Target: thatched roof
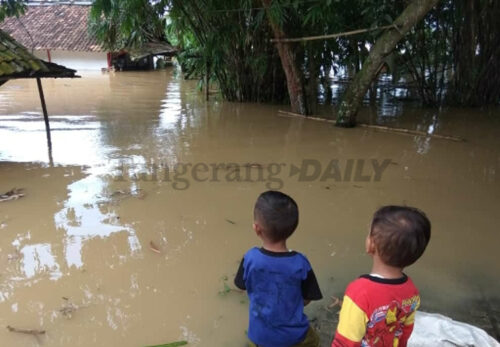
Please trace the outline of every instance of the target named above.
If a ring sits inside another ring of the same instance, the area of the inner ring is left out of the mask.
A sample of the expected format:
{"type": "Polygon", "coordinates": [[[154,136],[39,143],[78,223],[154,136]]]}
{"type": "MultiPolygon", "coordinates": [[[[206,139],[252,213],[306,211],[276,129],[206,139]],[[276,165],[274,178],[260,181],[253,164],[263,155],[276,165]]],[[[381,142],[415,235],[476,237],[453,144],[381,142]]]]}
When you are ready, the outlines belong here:
{"type": "Polygon", "coordinates": [[[18,18],[14,17],[6,18],[4,22],[0,24],[0,28],[11,35],[24,46],[34,50],[43,50],[47,49],[58,50],[96,52],[101,52],[106,51],[97,42],[96,38],[89,34],[87,24],[91,6],[86,4],[72,4],[56,2],[42,2],[33,6],[33,2],[29,2],[25,14],[18,18]]]}
{"type": "Polygon", "coordinates": [[[37,58],[33,55],[24,47],[7,34],[0,30],[0,85],[11,79],[22,78],[67,77],[79,77],[75,75],[76,71],[57,64],[45,62],[37,58]]]}

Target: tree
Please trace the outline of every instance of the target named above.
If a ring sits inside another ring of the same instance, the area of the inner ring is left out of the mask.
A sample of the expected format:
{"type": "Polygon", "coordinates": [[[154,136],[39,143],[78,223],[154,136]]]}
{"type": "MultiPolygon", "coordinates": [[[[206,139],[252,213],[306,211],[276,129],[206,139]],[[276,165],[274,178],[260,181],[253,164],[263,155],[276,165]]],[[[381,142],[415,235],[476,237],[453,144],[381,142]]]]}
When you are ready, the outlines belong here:
{"type": "Polygon", "coordinates": [[[477,105],[500,102],[500,20],[500,1],[488,0],[415,0],[398,1],[376,0],[326,0],[320,1],[280,0],[96,0],[93,5],[93,25],[100,40],[108,47],[138,45],[152,38],[161,40],[164,35],[182,49],[178,57],[185,77],[202,79],[208,76],[211,82],[217,84],[224,99],[229,101],[290,103],[295,112],[305,114],[311,111],[319,102],[336,103],[336,90],[347,90],[339,104],[338,121],[339,126],[354,126],[357,111],[369,88],[371,101],[381,94],[382,88],[389,93],[395,90],[388,80],[406,85],[409,96],[417,98],[424,104],[435,106],[447,102],[452,104],[477,105]],[[270,43],[273,38],[292,38],[330,34],[365,28],[379,27],[394,24],[393,28],[384,32],[374,31],[328,40],[293,43],[284,42],[270,43]]]}
{"type": "Polygon", "coordinates": [[[344,127],[351,127],[355,126],[357,112],[370,85],[379,73],[385,62],[385,58],[393,51],[398,43],[412,27],[422,19],[440,0],[413,0],[394,22],[394,28],[386,30],[373,46],[368,57],[363,64],[362,68],[356,75],[354,79],[350,84],[340,104],[337,116],[337,126],[344,127]]]}
{"type": "Polygon", "coordinates": [[[489,0],[458,0],[453,3],[454,25],[454,32],[452,40],[453,64],[453,71],[449,99],[454,104],[476,106],[488,104],[498,104],[500,96],[500,2],[489,0]]]}
{"type": "Polygon", "coordinates": [[[7,17],[14,16],[18,16],[24,13],[26,2],[25,0],[0,0],[0,21],[2,21],[7,17]]]}
{"type": "Polygon", "coordinates": [[[296,65],[294,52],[290,44],[279,40],[286,37],[285,33],[281,27],[280,28],[279,20],[272,15],[270,7],[271,7],[272,0],[261,0],[266,10],[267,16],[271,27],[274,34],[274,38],[278,40],[276,45],[280,58],[282,66],[286,76],[288,92],[290,99],[291,107],[293,112],[304,115],[308,115],[308,106],[306,102],[306,95],[303,86],[303,79],[301,70],[296,65]]]}
{"type": "Polygon", "coordinates": [[[111,51],[118,50],[125,48],[134,48],[139,47],[145,43],[153,41],[165,41],[165,24],[161,7],[155,6],[148,0],[94,0],[89,19],[89,29],[106,48],[111,51]]]}

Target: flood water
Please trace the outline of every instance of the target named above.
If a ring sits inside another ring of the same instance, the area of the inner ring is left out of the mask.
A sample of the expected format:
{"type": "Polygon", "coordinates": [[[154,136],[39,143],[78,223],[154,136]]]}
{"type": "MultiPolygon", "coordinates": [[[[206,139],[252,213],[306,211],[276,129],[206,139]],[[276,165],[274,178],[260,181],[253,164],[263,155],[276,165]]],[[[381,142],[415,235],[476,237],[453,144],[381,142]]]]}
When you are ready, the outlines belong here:
{"type": "Polygon", "coordinates": [[[406,270],[421,290],[423,309],[465,319],[482,304],[498,312],[500,297],[499,213],[500,201],[500,110],[463,109],[432,110],[393,105],[363,110],[361,118],[382,124],[463,137],[468,141],[462,142],[384,132],[363,128],[339,129],[323,122],[278,117],[281,106],[225,103],[215,98],[206,103],[194,82],[181,81],[170,71],[102,74],[88,74],[77,80],[43,80],[52,130],[52,164],[47,149],[45,130],[35,81],[14,80],[0,87],[0,194],[15,187],[24,189],[24,198],[0,203],[0,326],[47,330],[38,342],[33,336],[0,330],[1,346],[143,346],[187,339],[191,346],[244,346],[248,304],[245,294],[225,290],[230,285],[245,250],[260,243],[251,228],[253,204],[259,193],[270,188],[282,190],[296,199],[300,210],[300,224],[288,246],[308,255],[326,299],[306,307],[310,318],[320,314],[330,302],[330,295],[341,296],[348,281],[370,270],[370,258],[364,254],[364,240],[372,212],[383,204],[407,204],[423,208],[433,223],[431,242],[423,258],[406,270]]]}

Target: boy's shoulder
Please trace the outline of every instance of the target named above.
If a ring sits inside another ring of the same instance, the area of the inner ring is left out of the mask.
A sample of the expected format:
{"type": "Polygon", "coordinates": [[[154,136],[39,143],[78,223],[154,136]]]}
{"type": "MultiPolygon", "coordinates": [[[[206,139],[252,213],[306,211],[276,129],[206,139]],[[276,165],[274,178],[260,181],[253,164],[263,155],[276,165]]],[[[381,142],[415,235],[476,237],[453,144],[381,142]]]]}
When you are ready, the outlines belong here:
{"type": "Polygon", "coordinates": [[[377,275],[367,274],[363,274],[356,279],[349,283],[349,285],[358,286],[366,285],[368,283],[375,285],[377,284],[382,285],[400,285],[405,284],[414,285],[413,282],[409,276],[404,273],[402,277],[393,279],[391,278],[384,278],[377,275]]]}
{"type": "Polygon", "coordinates": [[[298,258],[308,263],[310,263],[306,256],[302,253],[297,251],[291,250],[287,252],[275,252],[267,250],[261,247],[253,247],[246,252],[244,256],[245,259],[248,259],[256,257],[263,258],[269,257],[269,259],[282,258],[298,258]]]}
{"type": "Polygon", "coordinates": [[[402,291],[400,290],[418,292],[418,290],[411,279],[411,278],[406,275],[400,278],[394,279],[388,279],[374,276],[366,274],[367,275],[362,275],[354,281],[350,282],[346,289],[346,294],[350,296],[362,297],[368,295],[373,292],[380,292],[383,287],[383,292],[387,292],[393,289],[396,291],[402,291]]]}
{"type": "Polygon", "coordinates": [[[289,270],[293,268],[298,270],[300,269],[306,272],[311,271],[312,266],[306,256],[301,253],[296,251],[280,252],[274,252],[258,247],[253,247],[246,252],[243,259],[245,266],[255,267],[268,266],[280,268],[284,267],[289,270]]]}

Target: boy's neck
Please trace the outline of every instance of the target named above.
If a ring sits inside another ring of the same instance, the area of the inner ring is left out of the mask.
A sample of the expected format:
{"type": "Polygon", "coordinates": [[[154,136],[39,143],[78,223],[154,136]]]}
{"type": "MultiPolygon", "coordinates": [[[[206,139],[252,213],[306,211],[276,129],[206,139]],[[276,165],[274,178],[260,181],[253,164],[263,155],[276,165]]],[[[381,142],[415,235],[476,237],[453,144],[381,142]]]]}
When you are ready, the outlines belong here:
{"type": "Polygon", "coordinates": [[[265,250],[273,252],[287,252],[289,251],[286,244],[286,240],[275,242],[271,242],[263,239],[263,244],[262,246],[265,250]]]}
{"type": "Polygon", "coordinates": [[[401,268],[390,266],[382,262],[379,257],[375,256],[373,258],[373,265],[372,267],[371,274],[376,274],[383,277],[383,278],[390,279],[396,279],[400,278],[404,276],[403,272],[403,268],[401,268]]]}

